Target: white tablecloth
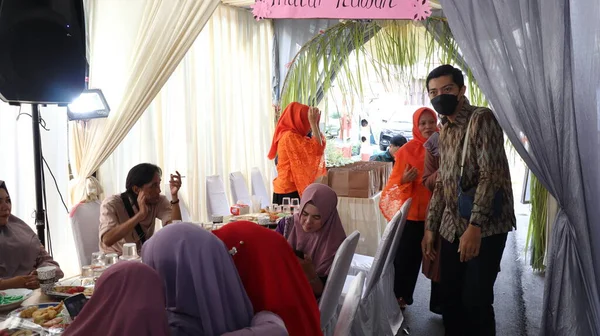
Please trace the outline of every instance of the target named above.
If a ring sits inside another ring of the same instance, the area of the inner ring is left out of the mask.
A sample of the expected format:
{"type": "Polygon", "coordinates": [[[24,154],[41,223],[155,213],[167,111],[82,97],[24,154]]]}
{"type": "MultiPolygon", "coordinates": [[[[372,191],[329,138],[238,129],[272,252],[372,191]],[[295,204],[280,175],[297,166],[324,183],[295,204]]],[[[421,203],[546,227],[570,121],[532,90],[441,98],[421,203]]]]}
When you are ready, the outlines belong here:
{"type": "Polygon", "coordinates": [[[357,253],[374,257],[382,234],[387,223],[379,208],[379,204],[381,192],[370,198],[358,198],[338,197],[338,207],[337,207],[342,223],[347,235],[357,229],[360,233],[360,240],[355,253],[357,253]]]}

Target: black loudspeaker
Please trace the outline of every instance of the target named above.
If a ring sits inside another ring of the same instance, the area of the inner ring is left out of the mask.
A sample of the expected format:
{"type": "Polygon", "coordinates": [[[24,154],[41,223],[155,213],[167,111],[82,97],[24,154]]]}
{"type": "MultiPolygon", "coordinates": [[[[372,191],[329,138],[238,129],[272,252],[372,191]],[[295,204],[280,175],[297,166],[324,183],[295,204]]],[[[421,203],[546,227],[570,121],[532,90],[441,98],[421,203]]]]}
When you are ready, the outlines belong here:
{"type": "Polygon", "coordinates": [[[10,103],[38,103],[69,104],[85,90],[87,66],[83,0],[0,0],[0,99],[10,103]]]}

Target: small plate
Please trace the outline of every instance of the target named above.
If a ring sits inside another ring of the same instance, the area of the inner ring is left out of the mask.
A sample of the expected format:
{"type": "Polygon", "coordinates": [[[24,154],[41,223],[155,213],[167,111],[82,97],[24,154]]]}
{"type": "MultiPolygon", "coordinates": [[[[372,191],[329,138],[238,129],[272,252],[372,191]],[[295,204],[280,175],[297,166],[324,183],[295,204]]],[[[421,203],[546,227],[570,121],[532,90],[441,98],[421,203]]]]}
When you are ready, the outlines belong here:
{"type": "Polygon", "coordinates": [[[0,305],[0,311],[5,311],[12,310],[18,307],[33,294],[33,290],[22,288],[18,288],[20,289],[9,289],[0,291],[0,295],[13,296],[22,296],[24,297],[20,300],[13,303],[8,304],[4,305],[0,305]]]}

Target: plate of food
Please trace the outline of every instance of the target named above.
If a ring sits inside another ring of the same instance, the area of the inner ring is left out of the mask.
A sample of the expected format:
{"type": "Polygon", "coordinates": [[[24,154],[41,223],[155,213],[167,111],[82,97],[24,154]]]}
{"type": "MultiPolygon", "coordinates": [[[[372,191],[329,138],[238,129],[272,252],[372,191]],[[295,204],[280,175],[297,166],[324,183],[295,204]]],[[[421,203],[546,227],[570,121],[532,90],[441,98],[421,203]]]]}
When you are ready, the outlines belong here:
{"type": "Polygon", "coordinates": [[[73,286],[56,284],[50,291],[46,292],[48,296],[60,298],[67,298],[73,295],[77,294],[82,293],[89,299],[92,295],[94,291],[94,287],[92,286],[87,287],[79,286],[73,286]]]}
{"type": "Polygon", "coordinates": [[[60,329],[64,330],[69,324],[69,317],[63,315],[63,302],[54,302],[50,303],[42,303],[35,305],[31,305],[19,308],[9,313],[8,317],[17,317],[34,323],[46,329],[60,329]]]}
{"type": "Polygon", "coordinates": [[[0,311],[5,311],[14,309],[18,307],[26,300],[32,295],[33,291],[29,289],[21,288],[19,289],[9,289],[0,291],[0,311]]]}

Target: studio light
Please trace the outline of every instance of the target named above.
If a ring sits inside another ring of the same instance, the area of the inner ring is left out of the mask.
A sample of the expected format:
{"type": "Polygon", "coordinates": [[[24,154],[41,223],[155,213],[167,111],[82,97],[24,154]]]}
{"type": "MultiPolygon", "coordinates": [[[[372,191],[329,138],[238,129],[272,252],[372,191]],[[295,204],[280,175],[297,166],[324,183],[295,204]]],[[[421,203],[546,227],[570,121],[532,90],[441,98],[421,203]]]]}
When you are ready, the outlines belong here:
{"type": "Polygon", "coordinates": [[[86,120],[98,118],[105,118],[109,116],[110,109],[106,100],[101,90],[99,89],[88,89],[83,91],[81,95],[70,104],[67,106],[67,113],[69,121],[76,120],[86,120]]]}

